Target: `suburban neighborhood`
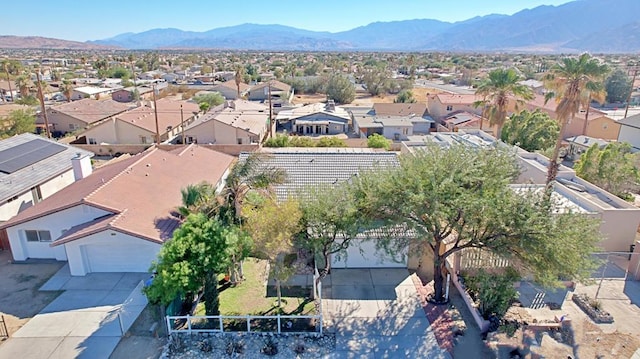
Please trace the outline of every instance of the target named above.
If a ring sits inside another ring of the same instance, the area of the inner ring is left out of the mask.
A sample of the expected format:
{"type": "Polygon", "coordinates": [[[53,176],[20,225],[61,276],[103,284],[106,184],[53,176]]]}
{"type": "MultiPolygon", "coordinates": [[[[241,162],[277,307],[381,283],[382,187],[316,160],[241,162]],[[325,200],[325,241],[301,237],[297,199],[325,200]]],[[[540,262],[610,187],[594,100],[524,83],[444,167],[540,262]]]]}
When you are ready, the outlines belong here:
{"type": "MultiPolygon", "coordinates": [[[[548,43],[480,49],[470,46],[454,26],[432,31],[430,46],[449,33],[452,47],[409,47],[396,37],[397,49],[382,39],[409,29],[398,27],[359,39],[369,25],[345,34],[244,24],[239,36],[231,26],[212,38],[204,33],[158,28],[155,36],[126,33],[111,39],[82,42],[50,39],[33,46],[26,36],[22,46],[0,39],[0,358],[640,358],[640,122],[640,60],[630,44],[629,50],[573,51],[585,43],[576,36],[557,49],[548,43]]],[[[584,5],[602,0],[581,0],[546,6],[550,18],[584,5]]],[[[537,8],[508,15],[482,16],[489,38],[491,21],[526,16],[537,8]]]]}

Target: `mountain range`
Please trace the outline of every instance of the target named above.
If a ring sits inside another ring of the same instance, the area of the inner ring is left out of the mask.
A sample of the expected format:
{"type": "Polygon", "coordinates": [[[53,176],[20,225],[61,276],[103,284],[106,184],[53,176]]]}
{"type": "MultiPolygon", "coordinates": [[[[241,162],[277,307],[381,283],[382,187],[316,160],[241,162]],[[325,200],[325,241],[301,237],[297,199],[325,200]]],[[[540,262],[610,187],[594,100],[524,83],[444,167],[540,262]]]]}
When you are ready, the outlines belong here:
{"type": "MultiPolygon", "coordinates": [[[[139,33],[124,33],[111,38],[86,42],[87,46],[105,46],[129,49],[226,49],[249,50],[341,51],[461,51],[488,52],[499,51],[522,52],[570,52],[631,53],[640,51],[640,0],[576,0],[559,6],[544,6],[523,10],[512,15],[493,14],[453,23],[430,19],[423,19],[387,22],[376,22],[346,31],[332,33],[305,30],[287,26],[248,24],[217,28],[203,32],[185,31],[173,28],[154,29],[139,33]]],[[[5,47],[0,40],[0,48],[5,47]]]]}

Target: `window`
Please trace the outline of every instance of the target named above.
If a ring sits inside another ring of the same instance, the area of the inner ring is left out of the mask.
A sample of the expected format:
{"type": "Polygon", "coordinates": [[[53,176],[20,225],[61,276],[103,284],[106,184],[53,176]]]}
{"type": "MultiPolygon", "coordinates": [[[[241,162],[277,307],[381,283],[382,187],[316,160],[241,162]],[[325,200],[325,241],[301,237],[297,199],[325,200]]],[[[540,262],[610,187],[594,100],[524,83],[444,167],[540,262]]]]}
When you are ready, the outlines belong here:
{"type": "Polygon", "coordinates": [[[71,123],[69,125],[70,130],[75,130],[79,127],[75,124],[71,123]]]}
{"type": "Polygon", "coordinates": [[[243,142],[242,138],[237,138],[237,144],[241,145],[243,142]]]}
{"type": "Polygon", "coordinates": [[[89,138],[88,140],[89,144],[93,145],[97,144],[97,140],[94,138],[89,138]]]}
{"type": "Polygon", "coordinates": [[[453,111],[453,106],[449,105],[447,105],[446,110],[447,111],[453,111]]]}
{"type": "Polygon", "coordinates": [[[25,234],[28,242],[51,242],[51,235],[49,231],[43,230],[25,230],[25,234]]]}
{"type": "Polygon", "coordinates": [[[145,136],[140,136],[140,140],[142,144],[146,144],[148,143],[147,141],[147,137],[145,136]]]}

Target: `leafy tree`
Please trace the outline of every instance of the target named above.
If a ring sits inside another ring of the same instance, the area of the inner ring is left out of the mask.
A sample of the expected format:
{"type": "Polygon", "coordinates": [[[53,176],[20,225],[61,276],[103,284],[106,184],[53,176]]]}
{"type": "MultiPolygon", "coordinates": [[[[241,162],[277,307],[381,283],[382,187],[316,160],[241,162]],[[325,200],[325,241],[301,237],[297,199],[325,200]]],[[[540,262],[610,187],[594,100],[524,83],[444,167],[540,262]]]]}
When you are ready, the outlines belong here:
{"type": "Polygon", "coordinates": [[[371,135],[370,135],[367,140],[367,146],[370,148],[382,148],[386,150],[390,149],[391,142],[392,141],[379,134],[375,133],[371,135]]]}
{"type": "Polygon", "coordinates": [[[628,199],[632,198],[631,193],[635,191],[639,188],[640,178],[640,173],[638,169],[638,156],[631,153],[631,147],[630,143],[612,142],[603,148],[596,144],[592,146],[584,153],[580,157],[575,165],[576,174],[580,177],[623,199],[628,199]]]}
{"type": "Polygon", "coordinates": [[[380,95],[381,93],[386,92],[388,87],[391,76],[389,72],[384,67],[372,66],[368,66],[364,68],[364,73],[362,77],[362,80],[366,88],[367,92],[374,96],[380,95]]]}
{"type": "Polygon", "coordinates": [[[595,245],[600,239],[597,221],[581,214],[554,214],[548,210],[547,202],[541,200],[539,192],[516,192],[509,186],[519,173],[517,162],[510,150],[498,148],[475,148],[463,145],[455,145],[447,149],[431,143],[421,152],[401,157],[399,167],[376,170],[359,176],[357,182],[352,186],[360,213],[389,227],[406,226],[413,237],[397,235],[379,239],[379,245],[391,254],[398,253],[410,246],[412,253],[419,256],[423,250],[430,250],[434,257],[434,301],[444,301],[445,285],[445,260],[451,255],[467,248],[480,248],[508,258],[521,268],[531,272],[541,285],[557,285],[559,276],[569,277],[577,279],[588,278],[593,268],[591,254],[596,250],[595,245]]]}
{"type": "Polygon", "coordinates": [[[531,112],[524,110],[519,113],[512,115],[505,123],[502,133],[501,139],[507,143],[518,146],[530,152],[552,148],[558,135],[559,129],[558,122],[552,119],[544,112],[537,110],[531,112]]]}
{"type": "Polygon", "coordinates": [[[321,63],[316,61],[309,64],[304,68],[304,75],[307,76],[314,76],[322,69],[322,65],[321,63]]]}
{"type": "Polygon", "coordinates": [[[201,111],[205,112],[212,108],[221,104],[225,101],[224,97],[220,93],[216,92],[211,92],[213,93],[202,94],[194,97],[193,99],[200,107],[201,111]]]}
{"type": "Polygon", "coordinates": [[[629,95],[632,90],[632,80],[622,69],[617,69],[610,74],[605,81],[606,99],[607,103],[625,102],[629,95]]]}
{"type": "Polygon", "coordinates": [[[340,74],[333,74],[329,79],[327,83],[326,89],[326,93],[328,98],[333,100],[338,103],[344,104],[351,103],[355,98],[355,87],[351,81],[346,77],[340,74]]]}
{"type": "Polygon", "coordinates": [[[592,99],[600,99],[604,97],[605,91],[603,84],[604,78],[608,71],[607,66],[601,63],[596,59],[585,53],[576,58],[563,58],[560,64],[555,64],[544,77],[545,86],[551,90],[545,94],[545,102],[555,98],[557,104],[555,112],[560,123],[560,130],[555,145],[553,154],[550,159],[547,177],[547,194],[551,195],[550,188],[557,175],[559,164],[559,155],[567,124],[579,111],[581,106],[588,109],[592,99]]]}
{"type": "Polygon", "coordinates": [[[300,202],[302,213],[302,222],[306,230],[302,237],[301,244],[323,258],[324,266],[322,274],[326,275],[330,272],[331,266],[330,255],[346,251],[352,241],[360,231],[362,224],[353,196],[353,192],[349,191],[343,186],[316,186],[306,189],[304,194],[299,194],[306,199],[300,202]]]}
{"type": "Polygon", "coordinates": [[[201,213],[189,215],[181,226],[174,232],[173,239],[164,244],[160,251],[158,258],[151,266],[151,271],[158,273],[150,286],[144,289],[150,301],[168,304],[181,293],[196,293],[202,289],[204,290],[205,311],[207,315],[219,315],[217,282],[217,275],[227,270],[230,260],[231,245],[237,241],[237,237],[246,235],[236,227],[225,227],[218,220],[209,218],[201,213]]]}
{"type": "Polygon", "coordinates": [[[300,232],[302,228],[300,224],[302,214],[297,201],[289,199],[279,204],[272,197],[265,197],[263,203],[257,206],[247,206],[244,213],[246,220],[245,225],[248,231],[252,236],[256,244],[256,251],[270,262],[271,272],[275,280],[279,307],[281,306],[281,282],[286,280],[293,274],[293,270],[287,267],[285,257],[293,250],[293,237],[300,232]]]}
{"type": "Polygon", "coordinates": [[[416,103],[417,101],[413,96],[413,92],[410,90],[403,90],[398,93],[398,94],[394,100],[394,103],[416,103]]]}
{"type": "Polygon", "coordinates": [[[474,107],[484,107],[483,116],[489,119],[491,124],[497,126],[497,138],[501,138],[502,128],[506,120],[508,108],[510,100],[515,100],[516,106],[524,104],[524,100],[531,100],[534,96],[532,90],[526,85],[519,84],[520,78],[514,69],[509,69],[499,68],[490,72],[488,78],[484,79],[477,87],[476,94],[483,97],[483,99],[474,103],[474,107]]]}
{"type": "Polygon", "coordinates": [[[35,114],[33,110],[29,109],[16,109],[18,110],[13,110],[5,117],[0,119],[0,138],[5,138],[24,133],[33,133],[35,130],[35,114]]]}
{"type": "Polygon", "coordinates": [[[289,136],[285,134],[275,134],[277,135],[266,140],[264,146],[267,147],[290,147],[291,145],[289,136]]]}
{"type": "Polygon", "coordinates": [[[39,104],[39,103],[38,99],[34,96],[30,95],[28,95],[21,98],[14,102],[17,104],[29,106],[35,106],[39,104]]]}

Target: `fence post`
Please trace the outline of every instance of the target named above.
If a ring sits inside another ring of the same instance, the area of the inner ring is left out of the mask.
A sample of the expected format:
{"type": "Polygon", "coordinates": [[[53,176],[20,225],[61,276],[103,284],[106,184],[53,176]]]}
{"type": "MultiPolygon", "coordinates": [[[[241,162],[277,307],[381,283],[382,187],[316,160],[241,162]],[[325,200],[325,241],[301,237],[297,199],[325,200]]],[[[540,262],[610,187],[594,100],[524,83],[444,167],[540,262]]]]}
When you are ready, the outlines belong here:
{"type": "Polygon", "coordinates": [[[188,313],[186,317],[187,321],[188,329],[188,333],[191,334],[191,329],[192,331],[191,324],[191,319],[189,314],[188,313]]]}
{"type": "Polygon", "coordinates": [[[170,318],[167,314],[167,316],[165,316],[166,320],[167,328],[168,335],[171,335],[173,331],[173,330],[170,323],[170,318]]]}
{"type": "Polygon", "coordinates": [[[278,313],[277,318],[278,334],[281,334],[281,322],[280,313],[279,315],[278,313]]]}
{"type": "Polygon", "coordinates": [[[323,335],[323,318],[322,313],[319,317],[320,328],[319,329],[320,335],[323,335]]]}
{"type": "Polygon", "coordinates": [[[247,323],[247,332],[249,333],[251,332],[250,325],[250,316],[247,315],[246,317],[247,323]]]}
{"type": "Polygon", "coordinates": [[[217,317],[219,318],[219,327],[221,332],[224,332],[223,323],[223,321],[222,316],[217,317]]]}
{"type": "Polygon", "coordinates": [[[121,315],[121,309],[119,309],[117,314],[121,331],[121,335],[124,336],[124,326],[121,315]]]}

